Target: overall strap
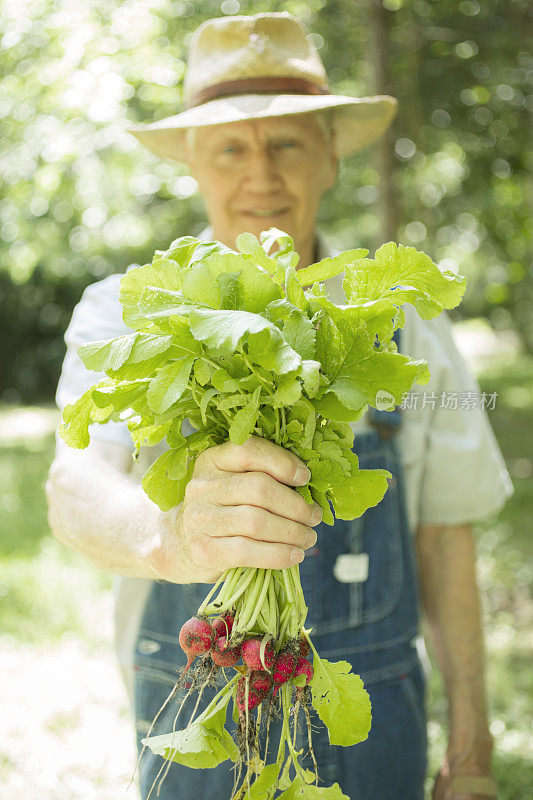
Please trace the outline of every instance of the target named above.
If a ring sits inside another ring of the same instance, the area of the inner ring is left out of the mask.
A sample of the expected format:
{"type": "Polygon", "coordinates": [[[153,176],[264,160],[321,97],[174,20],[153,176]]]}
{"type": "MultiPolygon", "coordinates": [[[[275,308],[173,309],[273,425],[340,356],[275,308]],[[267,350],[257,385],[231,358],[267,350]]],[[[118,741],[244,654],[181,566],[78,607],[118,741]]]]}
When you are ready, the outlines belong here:
{"type": "MultiPolygon", "coordinates": [[[[393,410],[389,411],[376,409],[369,406],[368,417],[370,423],[379,433],[382,439],[389,439],[399,431],[402,422],[400,406],[396,406],[393,410]]],[[[392,337],[395,342],[399,351],[400,347],[400,329],[396,329],[392,337]]]]}

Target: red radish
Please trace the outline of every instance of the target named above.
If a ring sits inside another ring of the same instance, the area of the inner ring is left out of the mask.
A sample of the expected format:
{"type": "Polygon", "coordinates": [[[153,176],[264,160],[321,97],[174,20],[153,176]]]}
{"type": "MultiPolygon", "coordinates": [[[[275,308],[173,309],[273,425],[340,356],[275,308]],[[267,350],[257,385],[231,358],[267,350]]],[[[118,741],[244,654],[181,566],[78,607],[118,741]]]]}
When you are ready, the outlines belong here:
{"type": "MultiPolygon", "coordinates": [[[[249,675],[248,698],[248,711],[252,710],[258,706],[268,694],[272,686],[272,679],[270,675],[263,670],[254,670],[249,675]]],[[[245,713],[246,703],[246,679],[243,675],[238,681],[236,699],[237,706],[241,715],[245,713]]]]}
{"type": "Polygon", "coordinates": [[[274,664],[276,654],[271,642],[268,640],[263,648],[263,658],[262,655],[262,639],[251,638],[244,641],[241,645],[241,651],[243,659],[250,670],[271,670],[274,664]]]}
{"type": "Polygon", "coordinates": [[[285,650],[278,655],[273,672],[273,681],[276,687],[276,689],[291,678],[295,670],[297,663],[296,657],[292,652],[285,650]]]}
{"type": "Polygon", "coordinates": [[[232,631],[234,621],[234,617],[230,615],[226,615],[226,616],[218,618],[213,624],[213,629],[215,633],[215,638],[218,638],[222,636],[226,636],[229,637],[232,631]]]}
{"type": "Polygon", "coordinates": [[[312,664],[304,657],[300,656],[297,662],[295,671],[292,677],[295,678],[301,675],[304,675],[306,679],[306,685],[308,685],[313,678],[314,672],[312,664]]]}
{"type": "Polygon", "coordinates": [[[310,651],[310,646],[308,641],[303,635],[300,639],[299,648],[299,655],[305,658],[307,657],[310,651]]]}
{"type": "Polygon", "coordinates": [[[207,620],[194,617],[184,623],[180,631],[179,638],[179,642],[187,657],[187,664],[185,669],[188,669],[195,658],[210,651],[214,638],[214,634],[212,626],[207,620]]]}
{"type": "Polygon", "coordinates": [[[240,647],[228,647],[228,638],[225,636],[216,637],[211,650],[211,656],[215,664],[220,667],[229,668],[234,666],[240,658],[240,647]]]}

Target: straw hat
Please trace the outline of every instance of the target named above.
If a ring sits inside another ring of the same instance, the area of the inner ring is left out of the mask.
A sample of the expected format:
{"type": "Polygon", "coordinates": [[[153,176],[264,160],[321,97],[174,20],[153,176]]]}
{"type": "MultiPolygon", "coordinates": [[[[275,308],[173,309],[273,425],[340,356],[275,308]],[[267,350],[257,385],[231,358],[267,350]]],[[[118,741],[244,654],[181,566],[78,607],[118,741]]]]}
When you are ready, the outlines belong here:
{"type": "Polygon", "coordinates": [[[355,97],[331,94],[325,69],[318,53],[302,23],[288,12],[233,16],[211,19],[201,24],[192,36],[184,87],[185,111],[150,124],[136,126],[128,129],[139,141],[157,155],[177,161],[185,161],[183,130],[245,120],[300,114],[329,109],[333,116],[337,156],[346,156],[372,144],[388,127],[397,110],[397,99],[386,95],[355,97]]]}

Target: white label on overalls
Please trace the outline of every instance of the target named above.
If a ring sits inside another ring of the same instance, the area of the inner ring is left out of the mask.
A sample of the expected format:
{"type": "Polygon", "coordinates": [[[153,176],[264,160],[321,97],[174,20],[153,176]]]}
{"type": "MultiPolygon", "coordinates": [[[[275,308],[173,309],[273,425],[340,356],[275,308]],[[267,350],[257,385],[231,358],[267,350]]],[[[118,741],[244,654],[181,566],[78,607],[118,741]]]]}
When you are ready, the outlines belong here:
{"type": "Polygon", "coordinates": [[[335,578],[340,582],[344,583],[361,582],[365,581],[368,577],[369,557],[367,553],[361,553],[357,554],[342,554],[337,557],[333,570],[335,578]]]}

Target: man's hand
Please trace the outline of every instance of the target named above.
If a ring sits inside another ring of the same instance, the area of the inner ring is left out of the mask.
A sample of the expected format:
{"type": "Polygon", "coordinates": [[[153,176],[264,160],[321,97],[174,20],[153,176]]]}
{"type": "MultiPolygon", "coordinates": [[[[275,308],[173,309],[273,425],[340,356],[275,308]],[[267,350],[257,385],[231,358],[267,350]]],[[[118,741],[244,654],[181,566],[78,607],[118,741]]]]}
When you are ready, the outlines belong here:
{"type": "Polygon", "coordinates": [[[486,735],[459,750],[451,741],[442,767],[434,785],[432,800],[494,800],[496,795],[492,793],[486,794],[482,787],[485,782],[489,785],[493,780],[491,770],[491,757],[493,746],[492,736],[487,731],[486,735]],[[483,779],[475,790],[472,784],[472,791],[465,791],[469,783],[473,784],[478,777],[483,779]],[[452,789],[455,781],[457,790],[452,789]],[[464,784],[462,789],[459,780],[464,784]]]}
{"type": "Polygon", "coordinates": [[[322,520],[322,511],[316,503],[312,507],[291,487],[304,485],[310,478],[309,470],[297,456],[265,439],[252,436],[242,447],[227,443],[209,448],[198,456],[192,477],[186,489],[184,500],[180,507],[160,515],[157,532],[161,545],[155,556],[154,568],[161,578],[173,582],[183,582],[183,561],[188,563],[189,582],[214,582],[226,569],[237,566],[284,569],[300,562],[304,556],[304,550],[313,546],[317,537],[312,527],[322,520]]]}

